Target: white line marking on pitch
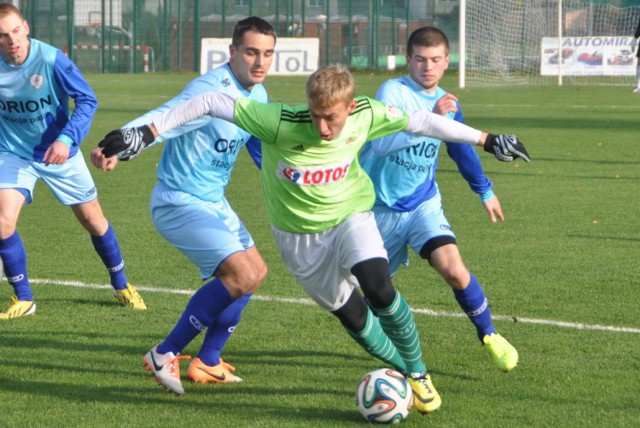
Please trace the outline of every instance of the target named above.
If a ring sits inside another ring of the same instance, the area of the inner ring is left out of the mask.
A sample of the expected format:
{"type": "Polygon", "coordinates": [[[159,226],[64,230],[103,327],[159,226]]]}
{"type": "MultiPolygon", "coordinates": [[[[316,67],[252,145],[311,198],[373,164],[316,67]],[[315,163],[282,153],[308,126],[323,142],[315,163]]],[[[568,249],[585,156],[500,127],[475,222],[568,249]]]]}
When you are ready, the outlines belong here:
{"type": "MultiPolygon", "coordinates": [[[[640,328],[622,327],[577,323],[540,319],[521,317],[498,315],[493,315],[493,319],[501,321],[517,322],[519,323],[544,325],[590,331],[604,331],[622,333],[640,334],[640,328]]],[[[111,289],[111,285],[89,284],[78,281],[65,281],[46,279],[29,279],[32,284],[48,284],[93,289],[111,289]]],[[[271,302],[291,303],[307,305],[316,305],[311,299],[289,298],[260,295],[253,295],[252,300],[271,302]]],[[[413,313],[437,317],[464,318],[466,314],[459,312],[436,311],[428,309],[414,308],[413,313]]],[[[173,294],[189,295],[194,294],[195,290],[159,288],[140,286],[136,286],[136,289],[140,291],[173,294]]]]}

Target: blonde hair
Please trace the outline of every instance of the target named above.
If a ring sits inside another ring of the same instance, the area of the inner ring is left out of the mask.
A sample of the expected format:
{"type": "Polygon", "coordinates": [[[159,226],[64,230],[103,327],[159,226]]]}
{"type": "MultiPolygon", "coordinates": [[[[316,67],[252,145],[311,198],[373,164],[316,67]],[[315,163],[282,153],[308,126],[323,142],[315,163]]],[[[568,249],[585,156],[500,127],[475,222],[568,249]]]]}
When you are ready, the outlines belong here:
{"type": "Polygon", "coordinates": [[[338,64],[334,64],[319,68],[315,72],[310,75],[306,85],[306,94],[308,99],[313,101],[314,105],[321,108],[325,108],[332,107],[341,102],[348,104],[354,99],[355,93],[355,83],[353,77],[349,71],[345,66],[338,64]]]}

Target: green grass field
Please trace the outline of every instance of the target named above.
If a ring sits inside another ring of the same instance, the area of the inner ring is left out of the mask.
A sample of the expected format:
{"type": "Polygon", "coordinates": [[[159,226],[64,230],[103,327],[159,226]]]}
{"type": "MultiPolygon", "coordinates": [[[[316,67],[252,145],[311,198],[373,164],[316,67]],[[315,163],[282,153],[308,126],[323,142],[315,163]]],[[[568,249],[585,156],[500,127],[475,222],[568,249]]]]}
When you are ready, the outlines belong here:
{"type": "MultiPolygon", "coordinates": [[[[638,261],[640,234],[638,192],[640,188],[640,97],[628,87],[529,87],[456,90],[453,78],[444,85],[462,99],[467,124],[496,133],[516,132],[525,143],[534,162],[500,163],[486,153],[480,153],[488,176],[492,179],[508,221],[491,225],[480,203],[445,154],[438,173],[446,213],[458,237],[463,258],[485,287],[499,331],[519,349],[520,365],[509,375],[499,372],[480,347],[471,324],[462,316],[448,286],[422,261],[412,256],[411,267],[400,271],[394,282],[415,309],[427,363],[444,402],[439,413],[423,417],[414,411],[404,426],[465,427],[628,427],[640,425],[640,265],[638,261]]],[[[0,322],[0,427],[160,426],[269,427],[332,427],[365,426],[352,396],[361,374],[381,365],[350,340],[336,320],[310,302],[281,263],[265,215],[258,173],[246,154],[239,159],[227,196],[252,233],[271,270],[223,354],[246,381],[232,385],[198,385],[185,382],[186,395],[178,398],[156,385],[141,364],[142,356],[170,331],[192,293],[201,285],[196,269],[153,230],[147,206],[161,149],[154,148],[109,174],[93,169],[103,208],[119,236],[129,276],[150,306],[145,313],[120,308],[113,299],[105,271],[87,235],[67,208],[58,205],[44,184],[37,185],[34,203],[23,210],[18,228],[28,251],[30,275],[38,305],[36,316],[0,322]]],[[[101,105],[83,149],[86,156],[105,133],[176,95],[194,74],[158,74],[154,75],[87,75],[98,95],[101,105]]],[[[272,99],[293,103],[303,102],[303,78],[268,78],[272,99]]],[[[358,93],[371,95],[387,76],[358,74],[358,93]]],[[[12,290],[4,280],[0,287],[0,302],[7,302],[12,290]]],[[[184,352],[196,355],[201,341],[197,339],[184,352]]]]}

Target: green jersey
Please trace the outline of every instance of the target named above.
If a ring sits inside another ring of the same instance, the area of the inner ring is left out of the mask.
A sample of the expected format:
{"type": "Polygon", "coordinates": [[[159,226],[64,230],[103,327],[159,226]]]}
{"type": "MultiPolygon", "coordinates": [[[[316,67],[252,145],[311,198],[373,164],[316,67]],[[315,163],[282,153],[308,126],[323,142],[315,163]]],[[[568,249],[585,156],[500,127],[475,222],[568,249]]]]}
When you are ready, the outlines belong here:
{"type": "Polygon", "coordinates": [[[356,108],[349,116],[343,129],[338,137],[331,141],[323,141],[311,121],[308,105],[292,107],[279,103],[266,104],[246,99],[237,99],[235,103],[234,120],[236,124],[262,140],[262,182],[268,214],[273,225],[280,230],[295,233],[315,233],[327,230],[341,223],[355,213],[369,211],[375,200],[374,188],[371,181],[358,162],[358,154],[365,142],[404,130],[408,123],[409,117],[404,111],[370,98],[361,96],[356,98],[356,108]]]}

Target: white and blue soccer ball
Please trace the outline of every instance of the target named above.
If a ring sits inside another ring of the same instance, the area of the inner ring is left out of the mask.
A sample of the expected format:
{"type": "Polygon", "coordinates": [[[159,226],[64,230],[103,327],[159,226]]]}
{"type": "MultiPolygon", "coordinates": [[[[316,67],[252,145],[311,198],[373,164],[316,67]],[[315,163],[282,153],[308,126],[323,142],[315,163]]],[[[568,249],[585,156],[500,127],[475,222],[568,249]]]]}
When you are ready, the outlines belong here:
{"type": "Polygon", "coordinates": [[[408,417],[413,401],[413,396],[411,388],[405,377],[400,373],[394,370],[386,368],[382,368],[368,372],[359,381],[356,393],[356,403],[362,416],[368,421],[373,423],[388,424],[394,424],[402,422],[408,417]]]}

